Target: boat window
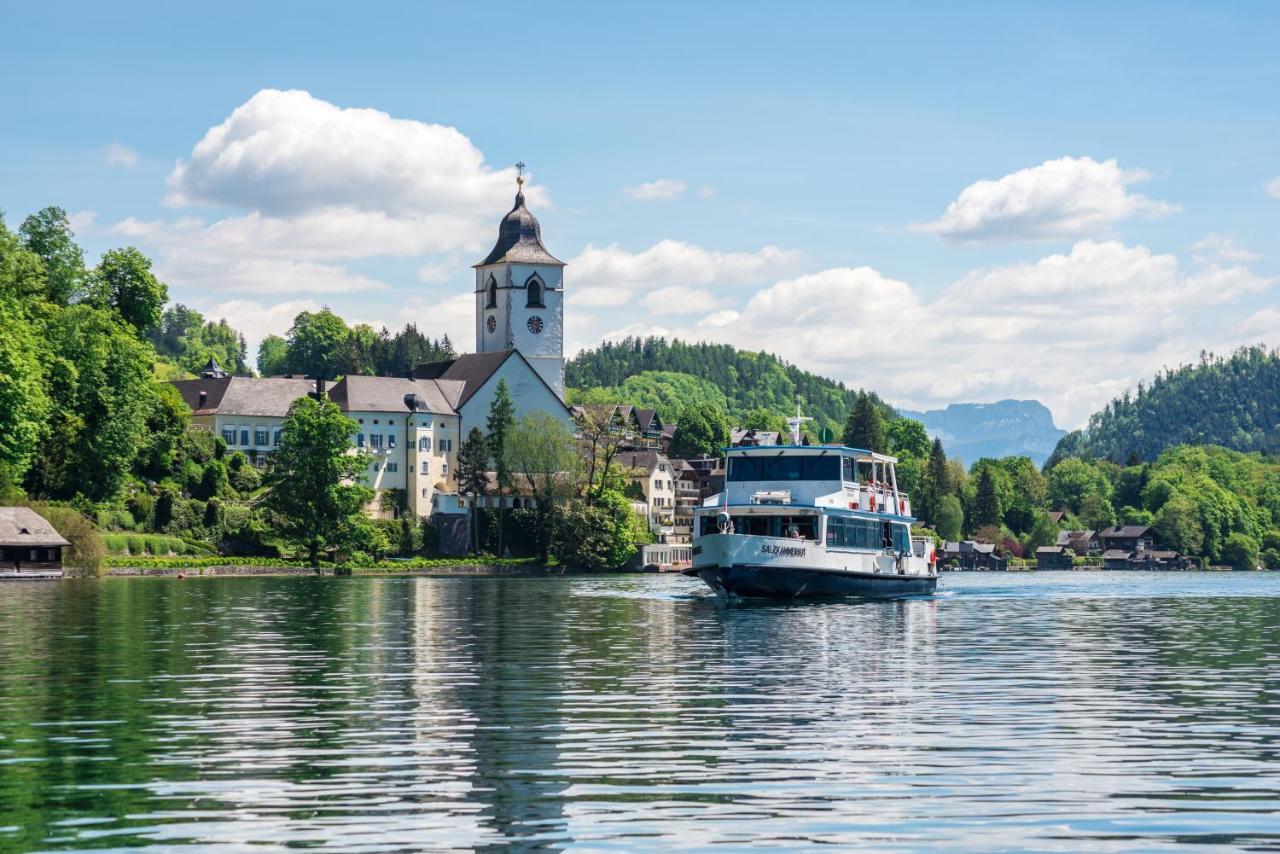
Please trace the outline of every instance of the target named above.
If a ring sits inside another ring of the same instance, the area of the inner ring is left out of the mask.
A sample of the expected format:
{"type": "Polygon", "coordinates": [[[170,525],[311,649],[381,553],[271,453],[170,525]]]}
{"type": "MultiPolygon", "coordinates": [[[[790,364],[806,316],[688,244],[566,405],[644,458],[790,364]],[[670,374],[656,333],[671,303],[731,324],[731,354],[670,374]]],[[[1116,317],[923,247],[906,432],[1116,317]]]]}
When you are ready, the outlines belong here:
{"type": "Polygon", "coordinates": [[[848,517],[830,516],[827,520],[827,531],[826,540],[828,546],[852,548],[878,549],[884,547],[883,533],[879,521],[848,517]]]}
{"type": "Polygon", "coordinates": [[[728,481],[733,482],[766,481],[801,481],[838,480],[841,473],[840,458],[836,456],[744,456],[730,457],[728,481]]]}
{"type": "Polygon", "coordinates": [[[845,456],[842,460],[842,473],[844,482],[856,482],[856,477],[853,459],[845,456]]]}

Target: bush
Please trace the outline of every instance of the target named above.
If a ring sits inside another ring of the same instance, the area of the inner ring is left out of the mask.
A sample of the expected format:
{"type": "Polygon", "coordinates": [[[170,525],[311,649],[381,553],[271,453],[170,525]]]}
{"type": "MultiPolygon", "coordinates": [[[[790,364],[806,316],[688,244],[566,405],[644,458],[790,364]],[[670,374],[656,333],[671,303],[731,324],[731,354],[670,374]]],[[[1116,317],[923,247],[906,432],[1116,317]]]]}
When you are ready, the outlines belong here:
{"type": "Polygon", "coordinates": [[[145,537],[129,535],[125,539],[125,548],[130,555],[143,555],[146,551],[146,542],[145,537]]]}
{"type": "Polygon", "coordinates": [[[1257,541],[1245,534],[1237,532],[1229,535],[1226,540],[1222,550],[1222,559],[1236,570],[1253,570],[1257,568],[1259,557],[1259,545],[1257,541]]]}
{"type": "Polygon", "coordinates": [[[70,507],[47,505],[32,505],[32,509],[41,514],[71,545],[63,550],[63,565],[74,568],[87,575],[98,575],[106,559],[106,547],[101,532],[81,513],[70,507]]]}

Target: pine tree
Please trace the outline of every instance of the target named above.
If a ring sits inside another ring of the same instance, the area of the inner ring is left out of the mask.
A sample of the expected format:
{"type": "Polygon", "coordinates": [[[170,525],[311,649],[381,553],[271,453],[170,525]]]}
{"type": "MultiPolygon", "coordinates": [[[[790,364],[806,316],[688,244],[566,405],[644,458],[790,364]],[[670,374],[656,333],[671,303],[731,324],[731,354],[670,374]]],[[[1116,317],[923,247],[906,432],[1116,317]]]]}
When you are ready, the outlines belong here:
{"type": "Polygon", "coordinates": [[[455,469],[459,493],[468,496],[469,517],[469,541],[473,552],[478,550],[476,542],[475,508],[479,497],[487,493],[488,486],[489,446],[480,430],[474,426],[459,448],[455,469]]]}
{"type": "Polygon", "coordinates": [[[508,438],[515,423],[514,407],[505,379],[499,381],[490,409],[487,421],[488,442],[496,476],[499,497],[498,518],[498,557],[503,555],[503,543],[506,489],[510,486],[511,477],[506,451],[508,438]]]}
{"type": "Polygon", "coordinates": [[[936,524],[936,518],[942,497],[952,492],[944,449],[940,439],[935,438],[931,447],[924,474],[921,480],[920,498],[918,502],[920,516],[925,520],[936,524]]]}
{"type": "Polygon", "coordinates": [[[976,527],[991,525],[1000,526],[1002,518],[1002,511],[996,489],[994,478],[989,468],[983,467],[980,473],[976,492],[974,509],[975,513],[974,523],[976,527]]]}
{"type": "Polygon", "coordinates": [[[861,394],[858,398],[844,425],[843,442],[847,447],[860,448],[880,453],[886,453],[887,443],[883,417],[875,403],[869,395],[861,394]]]}

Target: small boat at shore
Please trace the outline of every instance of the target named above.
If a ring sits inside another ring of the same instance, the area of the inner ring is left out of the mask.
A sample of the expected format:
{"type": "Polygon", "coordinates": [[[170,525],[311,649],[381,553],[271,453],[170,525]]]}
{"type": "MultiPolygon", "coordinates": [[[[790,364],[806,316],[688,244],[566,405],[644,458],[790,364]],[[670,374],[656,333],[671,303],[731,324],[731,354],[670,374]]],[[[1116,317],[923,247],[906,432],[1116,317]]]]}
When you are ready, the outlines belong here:
{"type": "Polygon", "coordinates": [[[726,449],[726,481],[723,493],[710,497],[695,511],[693,567],[685,572],[700,578],[719,595],[782,599],[845,596],[884,598],[932,594],[938,582],[933,539],[912,537],[910,498],[896,487],[896,457],[843,446],[810,446],[797,443],[784,446],[746,446],[726,449]]]}

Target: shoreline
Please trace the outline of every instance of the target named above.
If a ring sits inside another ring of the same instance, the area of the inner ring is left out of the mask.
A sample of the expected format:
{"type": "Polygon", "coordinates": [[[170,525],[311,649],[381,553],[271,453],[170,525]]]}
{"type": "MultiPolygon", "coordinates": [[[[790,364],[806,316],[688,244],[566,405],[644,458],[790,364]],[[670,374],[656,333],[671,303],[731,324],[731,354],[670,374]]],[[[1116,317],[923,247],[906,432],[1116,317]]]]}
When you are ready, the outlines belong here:
{"type": "MultiPolygon", "coordinates": [[[[321,567],[318,571],[308,567],[280,566],[250,566],[231,563],[224,565],[196,567],[109,567],[98,578],[180,577],[184,578],[245,576],[312,577],[335,577],[333,567],[321,567]]],[[[413,577],[417,576],[438,577],[532,577],[566,573],[563,568],[532,564],[514,565],[488,564],[456,564],[430,567],[382,568],[352,568],[349,577],[413,577]]]]}

